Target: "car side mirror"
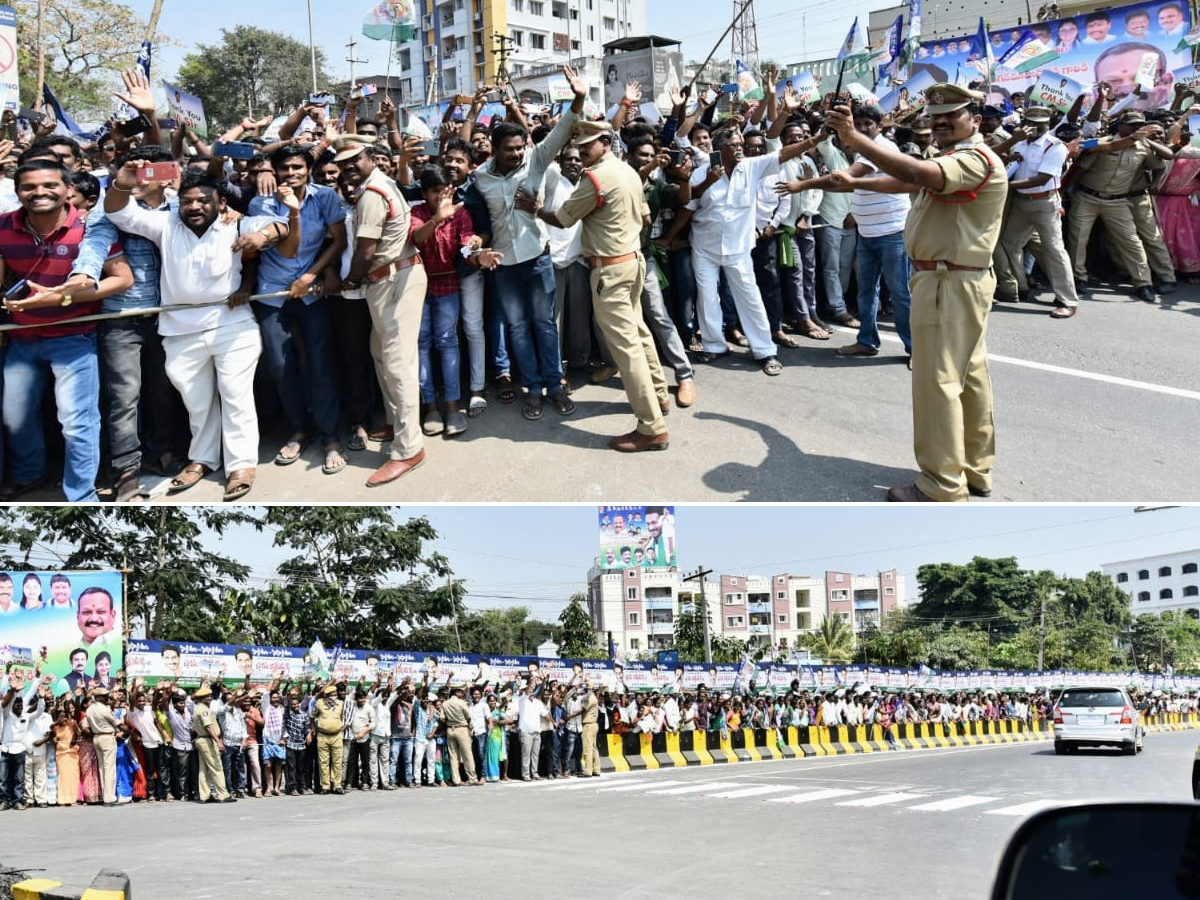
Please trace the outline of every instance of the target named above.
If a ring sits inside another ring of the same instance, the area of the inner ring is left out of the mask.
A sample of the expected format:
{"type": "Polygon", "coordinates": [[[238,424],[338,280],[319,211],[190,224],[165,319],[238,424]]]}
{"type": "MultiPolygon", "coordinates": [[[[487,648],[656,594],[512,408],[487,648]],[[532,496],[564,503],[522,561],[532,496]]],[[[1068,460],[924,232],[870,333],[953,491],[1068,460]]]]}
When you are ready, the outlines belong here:
{"type": "Polygon", "coordinates": [[[992,893],[992,900],[1060,900],[1074,896],[1091,900],[1125,900],[1131,897],[1166,898],[1200,898],[1200,805],[1160,803],[1118,803],[1067,807],[1036,814],[1018,829],[1002,856],[992,893]]]}

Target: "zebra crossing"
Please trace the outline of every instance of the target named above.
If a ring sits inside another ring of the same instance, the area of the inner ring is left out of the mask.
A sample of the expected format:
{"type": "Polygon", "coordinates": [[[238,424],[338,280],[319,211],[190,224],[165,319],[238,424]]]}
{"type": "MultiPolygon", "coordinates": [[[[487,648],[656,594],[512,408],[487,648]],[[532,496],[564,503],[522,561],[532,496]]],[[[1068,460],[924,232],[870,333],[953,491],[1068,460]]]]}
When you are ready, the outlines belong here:
{"type": "Polygon", "coordinates": [[[696,799],[707,801],[738,801],[793,805],[813,804],[856,809],[894,808],[918,814],[966,812],[1013,818],[1024,817],[1064,802],[1051,799],[1032,800],[998,796],[947,792],[945,788],[928,788],[906,785],[901,789],[884,789],[879,786],[847,787],[815,787],[794,783],[731,779],[702,781],[663,778],[645,773],[594,780],[585,778],[566,781],[541,781],[528,785],[548,793],[638,794],[657,797],[696,799]]]}

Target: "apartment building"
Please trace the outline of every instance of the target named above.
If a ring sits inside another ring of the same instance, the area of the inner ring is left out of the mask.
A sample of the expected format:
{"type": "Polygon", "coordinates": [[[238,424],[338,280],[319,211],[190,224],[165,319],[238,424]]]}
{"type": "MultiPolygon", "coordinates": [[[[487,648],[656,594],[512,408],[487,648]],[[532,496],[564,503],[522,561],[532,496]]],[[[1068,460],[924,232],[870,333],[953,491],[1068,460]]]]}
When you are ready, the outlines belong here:
{"type": "Polygon", "coordinates": [[[1200,549],[1110,563],[1101,566],[1101,571],[1112,578],[1117,587],[1129,595],[1131,612],[1135,616],[1147,613],[1159,613],[1172,610],[1183,610],[1193,617],[1200,618],[1200,549]]]}

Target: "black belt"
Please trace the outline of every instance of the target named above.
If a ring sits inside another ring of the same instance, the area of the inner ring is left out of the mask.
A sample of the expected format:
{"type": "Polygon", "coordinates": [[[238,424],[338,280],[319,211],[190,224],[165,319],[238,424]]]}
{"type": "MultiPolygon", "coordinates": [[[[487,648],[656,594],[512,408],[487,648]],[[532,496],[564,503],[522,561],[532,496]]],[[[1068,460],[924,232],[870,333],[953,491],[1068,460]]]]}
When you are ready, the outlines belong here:
{"type": "Polygon", "coordinates": [[[1084,193],[1102,200],[1114,200],[1131,199],[1137,197],[1144,196],[1148,193],[1146,189],[1123,194],[1107,194],[1094,190],[1082,185],[1078,185],[1079,189],[1084,193]]]}

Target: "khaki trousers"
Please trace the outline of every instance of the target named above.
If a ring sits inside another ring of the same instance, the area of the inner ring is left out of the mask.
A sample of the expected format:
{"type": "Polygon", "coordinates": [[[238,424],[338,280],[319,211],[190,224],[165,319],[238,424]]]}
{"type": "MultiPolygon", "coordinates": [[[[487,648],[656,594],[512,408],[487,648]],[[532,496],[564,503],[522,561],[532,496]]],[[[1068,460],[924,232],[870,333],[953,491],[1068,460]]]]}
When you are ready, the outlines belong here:
{"type": "Polygon", "coordinates": [[[1128,200],[1139,239],[1143,246],[1151,272],[1156,282],[1165,283],[1174,283],[1176,279],[1173,261],[1166,246],[1157,222],[1153,199],[1148,193],[1128,200]]]}
{"type": "Polygon", "coordinates": [[[396,430],[389,458],[400,460],[411,458],[423,448],[419,417],[420,404],[418,339],[428,280],[424,266],[416,263],[366,287],[366,299],[373,326],[371,350],[383,395],[386,417],[396,430]]]}
{"type": "Polygon", "coordinates": [[[1145,249],[1139,239],[1131,205],[1127,199],[1104,200],[1078,190],[1073,196],[1067,222],[1067,233],[1076,279],[1083,280],[1087,275],[1087,246],[1096,219],[1104,222],[1107,242],[1117,260],[1129,273],[1135,288],[1151,285],[1152,281],[1145,249]]]}
{"type": "Polygon", "coordinates": [[[25,793],[26,801],[32,804],[47,805],[48,799],[46,794],[47,780],[47,746],[53,751],[53,741],[49,744],[26,751],[26,760],[24,778],[25,793]]]}
{"type": "Polygon", "coordinates": [[[992,272],[938,270],[913,272],[910,282],[912,299],[911,320],[913,347],[913,400],[914,452],[920,472],[915,484],[924,494],[938,501],[966,501],[968,483],[982,490],[991,490],[995,451],[991,385],[987,366],[986,325],[996,281],[992,272]]]}
{"type": "Polygon", "coordinates": [[[1028,290],[1023,253],[1031,236],[1036,233],[1040,237],[1041,251],[1039,261],[1050,279],[1057,301],[1067,306],[1078,306],[1078,296],[1075,290],[1070,258],[1063,242],[1062,227],[1057,196],[1034,200],[1022,199],[1020,195],[1013,195],[999,244],[1002,251],[994,256],[999,265],[995,274],[999,283],[998,295],[1007,299],[1015,299],[1018,293],[1028,290]]]}
{"type": "Polygon", "coordinates": [[[117,753],[115,736],[108,734],[98,734],[93,737],[93,745],[97,756],[103,803],[116,803],[116,759],[117,753]]]}
{"type": "Polygon", "coordinates": [[[581,757],[581,767],[585,776],[600,774],[600,757],[597,745],[598,723],[583,723],[582,737],[583,743],[581,757]]]}
{"type": "Polygon", "coordinates": [[[660,406],[669,401],[668,387],[659,360],[652,336],[642,314],[641,297],[646,270],[645,262],[639,253],[638,259],[612,266],[603,266],[592,269],[590,280],[595,318],[618,370],[637,421],[637,432],[648,435],[658,435],[667,431],[660,406]]]}
{"type": "Polygon", "coordinates": [[[459,768],[461,763],[467,774],[467,779],[469,783],[477,781],[477,775],[474,762],[469,726],[456,726],[447,729],[447,742],[449,750],[451,780],[453,784],[457,785],[461,783],[459,768]]]}
{"type": "Polygon", "coordinates": [[[318,734],[317,739],[318,769],[322,790],[326,792],[342,787],[342,781],[343,761],[341,732],[332,735],[318,734]]]}
{"type": "Polygon", "coordinates": [[[210,738],[196,737],[193,742],[197,753],[199,766],[198,787],[199,799],[203,802],[213,797],[222,802],[230,796],[227,790],[221,760],[214,741],[210,738]]]}

